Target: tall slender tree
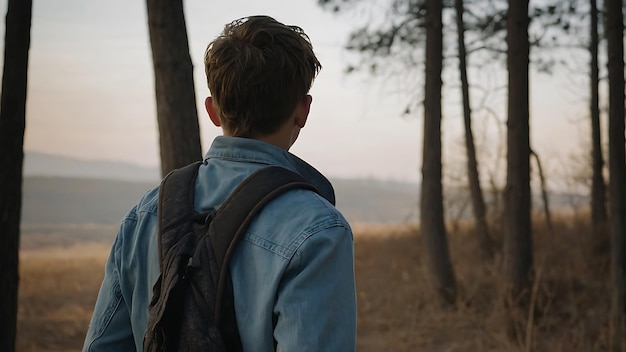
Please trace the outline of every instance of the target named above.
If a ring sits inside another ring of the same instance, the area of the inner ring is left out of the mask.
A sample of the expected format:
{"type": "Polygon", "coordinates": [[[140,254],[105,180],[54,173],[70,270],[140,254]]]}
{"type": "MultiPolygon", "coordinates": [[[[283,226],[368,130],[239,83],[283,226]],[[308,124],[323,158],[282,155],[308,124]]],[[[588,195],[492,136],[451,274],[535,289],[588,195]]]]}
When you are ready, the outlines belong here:
{"type": "Polygon", "coordinates": [[[441,75],[443,63],[442,46],[442,2],[438,0],[426,0],[426,44],[424,118],[422,176],[422,186],[420,208],[420,220],[421,232],[426,244],[430,276],[431,281],[442,300],[446,304],[454,304],[456,300],[456,281],[449,255],[446,231],[444,221],[441,151],[441,94],[442,84],[441,75]]]}
{"type": "Polygon", "coordinates": [[[494,254],[492,241],[490,240],[486,216],[486,209],[480,181],[473,134],[472,129],[471,110],[469,90],[469,85],[467,73],[467,64],[466,60],[467,56],[465,42],[465,26],[463,18],[464,8],[463,0],[455,0],[455,5],[458,45],[459,69],[461,84],[465,134],[465,141],[467,157],[467,166],[468,176],[477,236],[480,248],[483,258],[488,259],[492,259],[494,254]]]}
{"type": "Polygon", "coordinates": [[[6,18],[4,60],[0,106],[0,176],[0,316],[2,320],[0,327],[0,351],[15,351],[17,314],[17,303],[19,279],[18,267],[22,188],[23,144],[25,125],[28,61],[30,42],[30,32],[32,13],[32,0],[9,0],[6,18]]]}
{"type": "Polygon", "coordinates": [[[611,242],[612,258],[611,262],[613,287],[612,294],[612,346],[615,351],[626,351],[626,324],[625,320],[626,310],[626,165],[625,136],[624,83],[624,49],[622,0],[606,0],[606,18],[605,22],[608,51],[609,97],[609,162],[610,180],[609,184],[610,194],[611,242]]]}
{"type": "Polygon", "coordinates": [[[193,68],[190,56],[182,0],[146,0],[150,38],[154,70],[157,113],[160,140],[161,170],[163,175],[174,169],[184,166],[201,158],[201,148],[193,76],[193,68]]]}
{"type": "Polygon", "coordinates": [[[529,39],[528,35],[529,17],[528,12],[529,0],[509,0],[509,6],[507,14],[507,36],[508,102],[507,139],[507,160],[506,215],[504,233],[504,273],[507,286],[507,298],[517,300],[527,291],[533,266],[531,226],[530,161],[529,115],[529,39]]]}
{"type": "MultiPolygon", "coordinates": [[[[367,25],[352,32],[346,48],[360,53],[363,59],[358,67],[349,67],[349,71],[364,67],[370,69],[370,74],[380,74],[379,67],[388,67],[387,62],[401,62],[410,69],[414,70],[421,65],[420,59],[416,59],[415,50],[422,47],[426,37],[425,64],[424,114],[422,176],[422,187],[420,203],[420,212],[421,232],[425,241],[430,280],[443,305],[453,305],[456,300],[456,280],[449,253],[444,217],[442,174],[442,161],[441,128],[442,110],[441,106],[442,92],[443,43],[442,22],[443,2],[439,0],[394,0],[390,5],[388,18],[380,28],[371,28],[367,25]]],[[[321,5],[331,7],[333,11],[340,11],[343,6],[354,5],[359,0],[317,0],[321,5]]],[[[409,103],[406,113],[411,111],[409,103]]]]}
{"type": "Polygon", "coordinates": [[[603,170],[604,163],[602,151],[599,101],[599,75],[598,52],[599,41],[598,28],[598,12],[596,0],[590,0],[590,35],[589,50],[591,58],[590,62],[590,108],[592,147],[592,167],[593,171],[592,178],[591,198],[592,226],[595,234],[603,230],[607,220],[606,201],[606,186],[604,181],[603,170]]]}

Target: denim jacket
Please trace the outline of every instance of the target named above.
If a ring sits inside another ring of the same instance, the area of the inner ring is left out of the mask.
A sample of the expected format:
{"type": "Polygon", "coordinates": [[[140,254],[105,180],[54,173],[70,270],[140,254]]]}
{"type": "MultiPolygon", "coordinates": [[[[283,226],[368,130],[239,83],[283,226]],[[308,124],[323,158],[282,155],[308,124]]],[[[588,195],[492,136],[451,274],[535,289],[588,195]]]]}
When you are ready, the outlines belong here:
{"type": "MultiPolygon", "coordinates": [[[[236,317],[244,351],[257,352],[278,351],[354,351],[356,335],[356,306],[352,232],[346,220],[325,198],[306,190],[293,190],[282,195],[268,204],[250,225],[233,255],[229,267],[233,283],[236,317]]],[[[105,274],[82,351],[141,351],[148,318],[148,306],[152,293],[152,288],[160,273],[158,253],[157,220],[158,186],[146,193],[136,206],[132,208],[123,220],[106,264],[105,274]]],[[[229,137],[216,137],[199,170],[195,188],[195,209],[199,212],[206,212],[219,206],[241,181],[258,169],[272,165],[281,166],[299,173],[308,179],[327,197],[334,197],[334,192],[329,181],[311,166],[287,151],[258,140],[229,137]]]]}

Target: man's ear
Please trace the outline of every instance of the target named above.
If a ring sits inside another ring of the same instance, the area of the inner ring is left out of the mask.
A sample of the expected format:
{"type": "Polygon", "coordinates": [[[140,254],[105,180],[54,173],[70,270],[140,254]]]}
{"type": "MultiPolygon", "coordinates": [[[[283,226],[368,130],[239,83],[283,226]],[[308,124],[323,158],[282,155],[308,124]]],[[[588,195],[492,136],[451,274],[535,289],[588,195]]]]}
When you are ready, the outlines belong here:
{"type": "Polygon", "coordinates": [[[218,113],[213,104],[212,96],[211,98],[210,96],[205,99],[205,107],[208,114],[213,124],[217,127],[221,127],[222,124],[218,113]]]}
{"type": "Polygon", "coordinates": [[[295,122],[298,127],[303,128],[305,125],[310,111],[310,107],[312,102],[312,95],[306,95],[298,104],[296,111],[295,122]]]}

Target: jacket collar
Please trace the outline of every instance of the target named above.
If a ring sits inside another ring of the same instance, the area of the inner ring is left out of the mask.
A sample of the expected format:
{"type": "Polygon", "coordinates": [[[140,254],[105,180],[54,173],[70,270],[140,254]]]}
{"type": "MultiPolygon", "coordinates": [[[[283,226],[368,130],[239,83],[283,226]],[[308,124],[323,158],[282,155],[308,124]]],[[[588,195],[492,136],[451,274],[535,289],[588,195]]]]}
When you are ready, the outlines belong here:
{"type": "Polygon", "coordinates": [[[243,162],[254,163],[284,167],[299,174],[304,177],[315,186],[324,198],[335,204],[335,199],[334,190],[329,180],[311,165],[288,151],[268,143],[255,139],[235,137],[218,136],[214,140],[209,150],[206,154],[205,159],[216,158],[243,162]]]}

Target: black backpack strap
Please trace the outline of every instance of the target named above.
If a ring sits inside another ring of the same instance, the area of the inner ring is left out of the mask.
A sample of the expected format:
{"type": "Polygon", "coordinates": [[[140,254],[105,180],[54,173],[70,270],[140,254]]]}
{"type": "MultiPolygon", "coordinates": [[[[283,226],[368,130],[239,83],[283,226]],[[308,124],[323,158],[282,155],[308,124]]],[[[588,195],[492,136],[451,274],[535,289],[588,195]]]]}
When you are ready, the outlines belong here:
{"type": "MultiPolygon", "coordinates": [[[[202,162],[198,161],[171,172],[161,181],[159,192],[158,215],[159,239],[159,258],[163,258],[165,254],[163,250],[167,250],[178,240],[176,235],[180,235],[184,233],[179,232],[169,236],[162,236],[171,229],[183,223],[189,223],[191,219],[195,216],[194,205],[195,182],[197,177],[197,171],[202,162]],[[175,204],[178,206],[165,206],[165,204],[175,204]]],[[[161,271],[163,271],[163,266],[162,259],[160,261],[161,271]]]]}
{"type": "Polygon", "coordinates": [[[252,220],[265,205],[281,194],[293,189],[307,189],[319,194],[318,190],[302,176],[283,167],[270,166],[256,172],[243,181],[227,199],[218,210],[209,228],[209,233],[212,246],[217,262],[221,264],[216,300],[216,322],[221,320],[221,304],[228,275],[228,262],[239,239],[245,232],[252,220]]]}

